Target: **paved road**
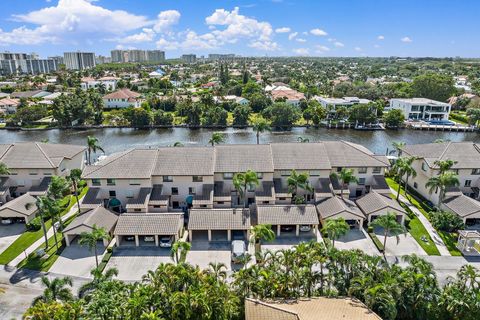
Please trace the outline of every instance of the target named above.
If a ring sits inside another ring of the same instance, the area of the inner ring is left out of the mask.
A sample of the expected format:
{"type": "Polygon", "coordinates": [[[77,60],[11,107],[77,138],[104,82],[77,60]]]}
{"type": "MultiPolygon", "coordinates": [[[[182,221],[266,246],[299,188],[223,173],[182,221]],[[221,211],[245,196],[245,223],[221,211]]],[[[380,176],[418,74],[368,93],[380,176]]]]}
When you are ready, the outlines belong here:
{"type": "MultiPolygon", "coordinates": [[[[441,238],[438,234],[434,227],[433,227],[428,219],[413,205],[402,195],[400,195],[399,200],[405,204],[419,219],[429,234],[439,251],[441,256],[451,256],[450,252],[441,238]]],[[[390,187],[391,192],[396,195],[396,191],[390,187]]]]}

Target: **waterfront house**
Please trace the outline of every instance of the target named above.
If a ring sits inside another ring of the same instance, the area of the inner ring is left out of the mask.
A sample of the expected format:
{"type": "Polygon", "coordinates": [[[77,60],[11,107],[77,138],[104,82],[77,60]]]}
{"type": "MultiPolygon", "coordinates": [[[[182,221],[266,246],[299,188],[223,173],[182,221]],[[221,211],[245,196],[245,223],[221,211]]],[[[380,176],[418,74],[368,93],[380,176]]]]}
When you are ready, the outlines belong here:
{"type": "Polygon", "coordinates": [[[405,119],[414,120],[421,120],[429,122],[440,122],[448,120],[451,109],[451,105],[447,103],[424,98],[412,98],[410,99],[403,98],[399,99],[391,99],[389,107],[385,110],[391,110],[395,109],[400,110],[403,112],[405,119]]]}
{"type": "Polygon", "coordinates": [[[106,109],[113,109],[133,107],[136,108],[140,107],[142,100],[140,94],[132,91],[126,88],[124,88],[108,94],[103,97],[104,103],[106,109]]]}

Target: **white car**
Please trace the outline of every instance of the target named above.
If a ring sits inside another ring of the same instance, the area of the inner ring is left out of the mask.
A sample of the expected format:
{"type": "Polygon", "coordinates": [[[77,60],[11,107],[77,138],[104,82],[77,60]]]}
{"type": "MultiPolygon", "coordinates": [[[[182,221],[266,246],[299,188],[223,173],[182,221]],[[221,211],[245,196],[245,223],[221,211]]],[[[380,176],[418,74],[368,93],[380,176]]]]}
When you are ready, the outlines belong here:
{"type": "Polygon", "coordinates": [[[165,236],[160,238],[160,244],[159,242],[160,247],[170,247],[172,246],[173,238],[170,236],[165,236]]]}
{"type": "Polygon", "coordinates": [[[232,262],[236,263],[240,262],[240,259],[245,255],[246,251],[246,249],[245,242],[240,240],[234,240],[233,242],[232,240],[231,251],[231,258],[232,262]]]}
{"type": "Polygon", "coordinates": [[[301,225],[299,229],[301,232],[307,232],[311,231],[311,227],[308,225],[301,225]]]}
{"type": "Polygon", "coordinates": [[[153,236],[145,236],[144,239],[145,242],[153,242],[155,241],[155,237],[153,236]]]}
{"type": "Polygon", "coordinates": [[[1,222],[3,225],[8,225],[13,223],[13,220],[11,219],[6,218],[8,219],[2,219],[1,222]]]}

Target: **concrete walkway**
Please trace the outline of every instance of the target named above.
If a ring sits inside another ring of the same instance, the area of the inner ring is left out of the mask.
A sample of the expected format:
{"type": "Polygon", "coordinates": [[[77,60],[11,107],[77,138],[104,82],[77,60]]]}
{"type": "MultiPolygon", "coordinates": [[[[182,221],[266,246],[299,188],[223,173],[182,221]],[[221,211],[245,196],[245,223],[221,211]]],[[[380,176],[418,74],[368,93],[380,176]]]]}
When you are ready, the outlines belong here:
{"type": "MultiPolygon", "coordinates": [[[[11,261],[8,265],[11,266],[16,266],[23,260],[31,253],[35,251],[40,246],[45,243],[45,239],[43,233],[42,234],[42,235],[40,239],[39,239],[26,249],[21,254],[11,261]]],[[[61,220],[64,221],[66,220],[78,212],[78,208],[76,203],[74,204],[70,210],[66,214],[61,217],[61,220]]],[[[47,232],[47,237],[48,239],[54,235],[53,229],[53,225],[47,232]]]]}
{"type": "MultiPolygon", "coordinates": [[[[439,251],[441,256],[451,256],[451,255],[442,239],[438,233],[427,218],[413,205],[401,194],[400,195],[399,200],[407,206],[419,219],[429,234],[439,251]]],[[[390,187],[392,194],[397,195],[396,191],[390,187]]]]}

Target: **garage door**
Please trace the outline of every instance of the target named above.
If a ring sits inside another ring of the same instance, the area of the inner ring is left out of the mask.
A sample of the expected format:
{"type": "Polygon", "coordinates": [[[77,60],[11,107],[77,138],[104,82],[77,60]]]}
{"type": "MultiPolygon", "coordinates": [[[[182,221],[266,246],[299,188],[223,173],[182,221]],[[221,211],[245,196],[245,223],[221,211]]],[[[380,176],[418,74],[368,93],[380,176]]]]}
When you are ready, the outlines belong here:
{"type": "Polygon", "coordinates": [[[227,230],[212,230],[212,241],[228,241],[228,234],[227,230]]]}

